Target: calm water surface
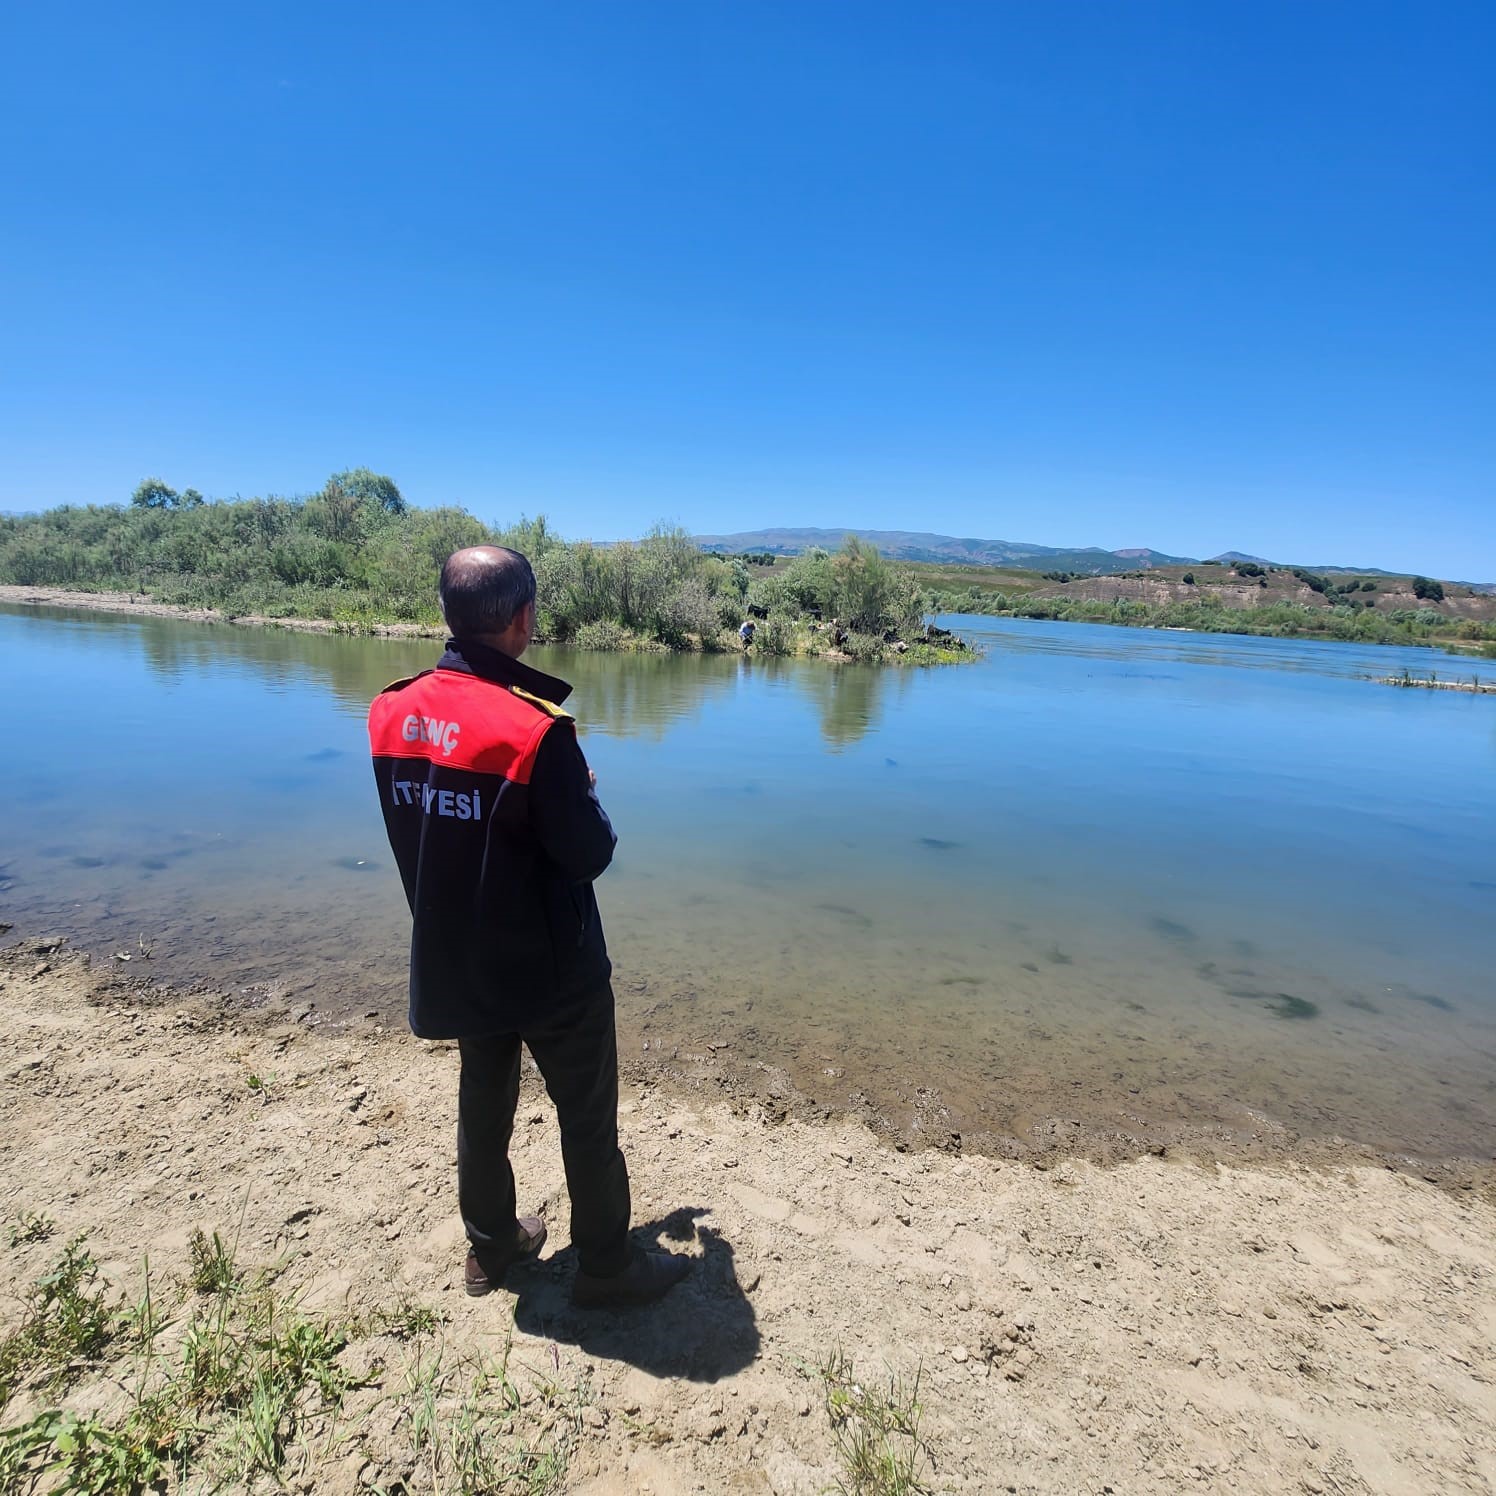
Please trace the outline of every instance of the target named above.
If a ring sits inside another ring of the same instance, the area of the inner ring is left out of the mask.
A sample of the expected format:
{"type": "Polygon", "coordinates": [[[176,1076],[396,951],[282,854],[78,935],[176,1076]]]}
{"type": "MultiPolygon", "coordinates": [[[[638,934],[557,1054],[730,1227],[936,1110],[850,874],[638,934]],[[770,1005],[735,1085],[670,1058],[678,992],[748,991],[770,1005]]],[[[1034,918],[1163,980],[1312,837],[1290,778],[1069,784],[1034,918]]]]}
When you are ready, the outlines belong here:
{"type": "MultiPolygon", "coordinates": [[[[591,655],[537,648],[534,663],[574,681],[585,747],[622,840],[601,890],[627,1044],[701,1055],[710,1041],[829,1105],[873,1103],[904,1126],[984,1140],[1051,1138],[1083,1126],[1157,1137],[1204,1127],[1224,1136],[1329,1137],[1428,1156],[1496,1154],[1496,699],[1380,688],[1364,677],[1440,663],[1426,652],[972,618],[956,622],[989,651],[979,665],[922,671],[714,658],[591,655]]],[[[21,929],[60,928],[101,953],[153,942],[153,971],[313,997],[323,1009],[400,1014],[408,923],[365,760],[363,712],[383,683],[431,663],[437,647],[13,607],[0,610],[0,651],[15,708],[2,752],[8,803],[0,852],[0,910],[21,929]]]]}

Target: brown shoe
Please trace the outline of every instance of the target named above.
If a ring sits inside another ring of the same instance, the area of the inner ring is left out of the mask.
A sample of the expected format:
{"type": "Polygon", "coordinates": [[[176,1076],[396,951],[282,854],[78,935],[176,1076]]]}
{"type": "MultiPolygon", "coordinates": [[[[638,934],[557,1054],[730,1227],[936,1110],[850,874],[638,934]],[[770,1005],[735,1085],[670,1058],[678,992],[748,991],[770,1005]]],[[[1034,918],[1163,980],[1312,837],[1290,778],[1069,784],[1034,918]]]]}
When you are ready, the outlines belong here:
{"type": "Polygon", "coordinates": [[[471,1296],[482,1296],[501,1286],[508,1269],[516,1263],[537,1257],[547,1238],[547,1227],[540,1217],[525,1217],[517,1222],[515,1250],[497,1262],[491,1260],[486,1268],[473,1248],[469,1250],[464,1269],[464,1291],[471,1296]]]}
{"type": "Polygon", "coordinates": [[[605,1277],[594,1276],[578,1271],[570,1293],[573,1306],[584,1308],[643,1304],[657,1300],[689,1274],[692,1258],[659,1250],[636,1249],[630,1263],[621,1273],[605,1277]]]}

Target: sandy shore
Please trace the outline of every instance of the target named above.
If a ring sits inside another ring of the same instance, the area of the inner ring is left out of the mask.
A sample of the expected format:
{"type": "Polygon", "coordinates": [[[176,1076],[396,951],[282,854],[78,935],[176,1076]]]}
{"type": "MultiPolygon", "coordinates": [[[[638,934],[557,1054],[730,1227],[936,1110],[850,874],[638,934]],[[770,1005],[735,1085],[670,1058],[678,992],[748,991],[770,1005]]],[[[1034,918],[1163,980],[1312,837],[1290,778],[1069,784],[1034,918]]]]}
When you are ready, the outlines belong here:
{"type": "MultiPolygon", "coordinates": [[[[226,623],[250,627],[271,627],[309,633],[334,633],[347,630],[330,620],[248,615],[229,617],[217,609],[181,607],[155,601],[143,593],[77,591],[56,587],[0,584],[0,603],[75,609],[205,623],[226,623]]],[[[405,622],[359,626],[357,633],[389,638],[445,638],[444,628],[405,622]]]]}
{"type": "MultiPolygon", "coordinates": [[[[656,1311],[582,1315],[567,1307],[567,1210],[553,1115],[535,1078],[527,1077],[514,1150],[522,1201],[551,1219],[546,1260],[488,1299],[464,1297],[452,1175],[455,1053],[393,1032],[317,1032],[305,1011],[271,1003],[252,1013],[209,995],[171,1001],[48,940],[0,952],[0,1213],[12,1224],[46,1215],[56,1234],[5,1251],[2,1334],[17,1322],[19,1297],[80,1231],[106,1274],[133,1301],[148,1253],[160,1301],[185,1270],[194,1227],[237,1237],[240,1264],[285,1263],[280,1281],[312,1312],[362,1317],[342,1358],[361,1381],[337,1419],[308,1417],[286,1455],[286,1484],[305,1491],[454,1489],[412,1435],[420,1367],[468,1368],[507,1349],[506,1436],[552,1452],[563,1473],[549,1488],[580,1492],[824,1492],[842,1475],[821,1368],[840,1350],[868,1387],[919,1371],[925,1485],[957,1492],[1489,1492],[1496,1488],[1496,1211],[1480,1194],[1444,1191],[1385,1169],[1232,1168],[1145,1157],[1105,1169],[1076,1159],[1046,1166],[890,1150],[856,1124],[780,1122],[752,1103],[714,1104],[646,1084],[625,1087],[622,1118],[639,1222],[700,1259],[692,1278],[656,1311]],[[379,1333],[375,1311],[398,1300],[435,1311],[418,1334],[379,1333]]],[[[66,1395],[65,1405],[109,1418],[130,1384],[106,1354],[66,1395]]],[[[24,1385],[0,1418],[10,1428],[48,1402],[42,1389],[24,1385]]]]}

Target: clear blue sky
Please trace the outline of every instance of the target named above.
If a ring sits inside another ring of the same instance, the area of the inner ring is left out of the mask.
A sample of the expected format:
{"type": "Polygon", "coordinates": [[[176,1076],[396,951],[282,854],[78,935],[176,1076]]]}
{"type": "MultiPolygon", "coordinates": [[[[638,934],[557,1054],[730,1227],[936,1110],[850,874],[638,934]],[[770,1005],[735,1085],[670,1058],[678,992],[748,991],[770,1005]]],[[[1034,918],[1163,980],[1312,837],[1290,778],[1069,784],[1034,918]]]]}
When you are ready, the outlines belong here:
{"type": "Polygon", "coordinates": [[[780,524],[849,524],[1206,555],[1230,546],[1287,560],[1353,562],[1496,580],[1496,5],[1476,3],[1127,3],[834,3],[198,4],[12,5],[0,27],[0,117],[8,162],[0,198],[0,509],[122,499],[148,473],[216,495],[306,492],[349,464],[392,473],[415,503],[462,502],[489,520],[543,511],[568,535],[630,535],[663,516],[702,532],[780,524]]]}

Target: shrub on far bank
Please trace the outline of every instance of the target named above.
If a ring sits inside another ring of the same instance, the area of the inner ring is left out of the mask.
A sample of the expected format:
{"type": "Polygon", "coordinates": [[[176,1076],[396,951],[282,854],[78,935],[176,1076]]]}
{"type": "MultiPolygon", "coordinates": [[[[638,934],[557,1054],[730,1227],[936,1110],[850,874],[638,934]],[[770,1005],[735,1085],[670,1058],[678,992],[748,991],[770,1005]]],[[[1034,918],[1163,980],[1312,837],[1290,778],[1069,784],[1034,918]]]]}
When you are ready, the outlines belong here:
{"type": "Polygon", "coordinates": [[[885,646],[881,637],[865,633],[855,632],[849,633],[842,649],[854,661],[864,663],[878,663],[884,658],[885,646]]]}
{"type": "Polygon", "coordinates": [[[578,648],[592,650],[618,650],[624,648],[628,635],[621,625],[610,619],[600,619],[580,625],[570,641],[578,648]]]}
{"type": "Polygon", "coordinates": [[[762,622],[756,631],[753,647],[754,651],[764,655],[781,657],[794,654],[796,645],[796,632],[794,622],[780,613],[774,613],[762,622]]]}

